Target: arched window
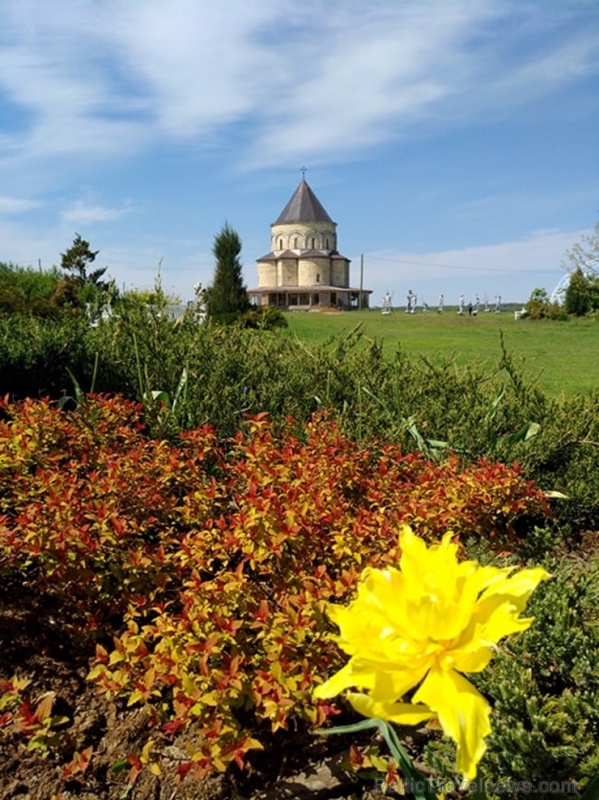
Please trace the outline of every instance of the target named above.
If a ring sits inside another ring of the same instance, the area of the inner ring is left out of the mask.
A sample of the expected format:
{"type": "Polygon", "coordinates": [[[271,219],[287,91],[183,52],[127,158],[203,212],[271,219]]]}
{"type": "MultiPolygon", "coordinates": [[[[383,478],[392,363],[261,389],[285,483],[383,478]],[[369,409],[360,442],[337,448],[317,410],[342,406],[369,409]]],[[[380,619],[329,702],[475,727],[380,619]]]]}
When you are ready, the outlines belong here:
{"type": "Polygon", "coordinates": [[[329,240],[327,236],[326,240],[326,244],[325,245],[326,249],[329,249],[329,240]]]}
{"type": "Polygon", "coordinates": [[[281,237],[279,240],[279,249],[283,250],[283,240],[281,237]]]}
{"type": "Polygon", "coordinates": [[[313,236],[310,241],[311,243],[311,248],[314,248],[315,246],[315,240],[313,236]]]}
{"type": "Polygon", "coordinates": [[[320,273],[317,273],[316,276],[316,282],[319,283],[320,281],[320,273]]]}
{"type": "Polygon", "coordinates": [[[294,242],[294,248],[297,249],[298,249],[299,245],[298,244],[298,237],[295,237],[294,242]]]}

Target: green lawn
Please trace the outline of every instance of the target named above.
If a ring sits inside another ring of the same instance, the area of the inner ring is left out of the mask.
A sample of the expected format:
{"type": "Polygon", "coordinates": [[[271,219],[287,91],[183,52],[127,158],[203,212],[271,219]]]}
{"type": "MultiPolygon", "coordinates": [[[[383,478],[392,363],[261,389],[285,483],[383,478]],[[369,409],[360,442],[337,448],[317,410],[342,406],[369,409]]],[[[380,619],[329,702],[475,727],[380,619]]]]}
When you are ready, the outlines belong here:
{"type": "Polygon", "coordinates": [[[310,344],[320,344],[334,334],[348,333],[360,324],[365,336],[383,341],[387,355],[391,355],[399,346],[406,353],[425,356],[433,360],[452,358],[459,364],[473,363],[496,364],[501,356],[500,335],[502,331],[507,350],[512,353],[529,378],[536,380],[541,388],[553,396],[583,392],[599,387],[599,322],[591,319],[572,319],[566,322],[548,321],[515,320],[513,312],[481,313],[477,316],[458,316],[455,311],[446,311],[440,315],[433,311],[411,315],[397,310],[387,317],[375,310],[335,313],[286,313],[290,333],[310,344]]]}

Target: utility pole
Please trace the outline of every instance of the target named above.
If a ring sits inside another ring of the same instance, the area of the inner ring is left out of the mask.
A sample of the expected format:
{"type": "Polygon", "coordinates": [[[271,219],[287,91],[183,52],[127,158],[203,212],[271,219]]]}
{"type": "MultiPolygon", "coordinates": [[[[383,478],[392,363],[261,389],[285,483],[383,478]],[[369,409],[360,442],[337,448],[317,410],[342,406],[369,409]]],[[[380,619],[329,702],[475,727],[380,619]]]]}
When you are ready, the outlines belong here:
{"type": "Polygon", "coordinates": [[[359,302],[359,310],[362,310],[363,306],[363,288],[364,266],[364,256],[365,255],[361,254],[360,269],[360,279],[359,302]]]}

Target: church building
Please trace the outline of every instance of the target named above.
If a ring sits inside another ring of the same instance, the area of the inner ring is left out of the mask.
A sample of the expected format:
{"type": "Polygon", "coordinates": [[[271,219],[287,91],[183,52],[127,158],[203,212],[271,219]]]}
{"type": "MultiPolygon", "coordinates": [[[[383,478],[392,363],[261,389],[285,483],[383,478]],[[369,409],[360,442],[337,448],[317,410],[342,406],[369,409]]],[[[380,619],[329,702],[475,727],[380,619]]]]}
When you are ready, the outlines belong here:
{"type": "Polygon", "coordinates": [[[301,182],[278,218],[271,226],[270,252],[258,260],[258,288],[248,290],[250,300],[257,305],[267,305],[290,310],[350,309],[367,308],[371,290],[352,288],[350,284],[350,260],[338,252],[336,226],[306,181],[303,177],[301,182]]]}

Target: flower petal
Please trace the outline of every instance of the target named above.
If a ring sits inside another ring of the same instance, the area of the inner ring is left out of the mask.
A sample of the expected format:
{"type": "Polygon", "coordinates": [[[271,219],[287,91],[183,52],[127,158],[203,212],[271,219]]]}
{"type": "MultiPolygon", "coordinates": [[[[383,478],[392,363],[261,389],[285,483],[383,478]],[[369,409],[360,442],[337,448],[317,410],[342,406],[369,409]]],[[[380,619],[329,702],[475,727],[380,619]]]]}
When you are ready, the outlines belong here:
{"type": "Polygon", "coordinates": [[[416,725],[435,716],[434,711],[422,704],[379,702],[374,701],[371,696],[361,693],[349,693],[348,698],[354,709],[360,714],[366,717],[381,719],[403,725],[416,725]]]}
{"type": "Polygon", "coordinates": [[[541,567],[536,568],[522,569],[512,575],[504,575],[501,580],[494,581],[486,588],[481,597],[481,601],[493,596],[501,595],[509,598],[517,606],[519,611],[523,610],[529,597],[541,581],[549,579],[551,577],[549,573],[541,567]]]}
{"type": "Polygon", "coordinates": [[[357,688],[370,689],[374,686],[375,680],[374,672],[370,669],[360,669],[353,658],[346,665],[322,684],[316,687],[313,694],[316,699],[323,699],[335,696],[344,690],[350,688],[357,688]]]}
{"type": "Polygon", "coordinates": [[[419,684],[428,670],[427,666],[414,670],[385,670],[381,665],[352,658],[345,666],[314,690],[315,699],[323,699],[332,697],[349,688],[357,688],[369,690],[375,702],[383,700],[392,702],[402,698],[405,693],[419,684]]]}
{"type": "Polygon", "coordinates": [[[457,743],[457,768],[469,781],[476,777],[477,765],[486,749],[484,739],[491,731],[489,719],[491,709],[487,702],[471,683],[454,670],[444,671],[436,669],[430,671],[423,683],[413,697],[414,703],[422,702],[435,711],[445,734],[457,743]]]}
{"type": "Polygon", "coordinates": [[[423,679],[429,668],[428,663],[415,669],[391,669],[383,670],[379,668],[374,670],[375,678],[374,684],[371,688],[371,696],[375,702],[394,702],[401,699],[408,691],[416,687],[423,679]]]}
{"type": "MultiPolygon", "coordinates": [[[[532,624],[533,618],[519,617],[520,613],[524,608],[529,597],[540,581],[548,579],[550,575],[542,568],[521,570],[512,576],[505,575],[497,576],[482,594],[474,610],[469,624],[456,645],[456,650],[465,651],[476,648],[476,644],[484,646],[494,645],[507,635],[525,630],[532,624]]],[[[474,668],[468,663],[456,658],[456,668],[469,672],[481,670],[484,665],[474,668]]]]}

